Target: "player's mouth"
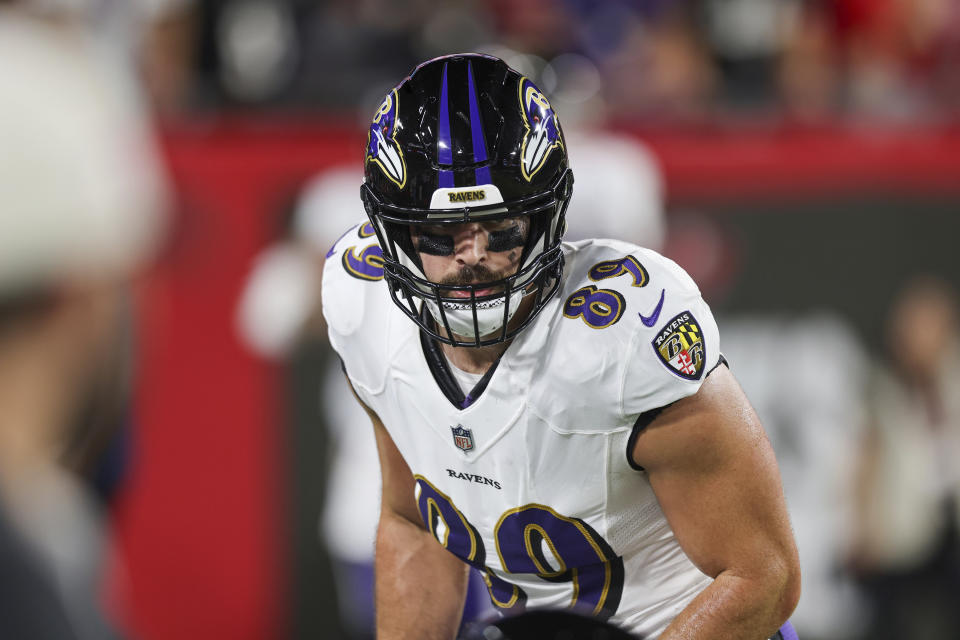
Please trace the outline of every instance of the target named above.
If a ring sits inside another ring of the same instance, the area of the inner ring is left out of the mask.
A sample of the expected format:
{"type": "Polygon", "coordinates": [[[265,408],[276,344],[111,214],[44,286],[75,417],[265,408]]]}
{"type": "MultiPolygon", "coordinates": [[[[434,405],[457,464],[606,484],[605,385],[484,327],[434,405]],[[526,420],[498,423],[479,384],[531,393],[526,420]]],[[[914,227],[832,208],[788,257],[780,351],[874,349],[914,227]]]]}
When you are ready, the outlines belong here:
{"type": "MultiPolygon", "coordinates": [[[[471,296],[471,290],[450,290],[447,295],[449,298],[458,298],[469,299],[471,296]]],[[[497,291],[497,287],[487,287],[489,288],[475,289],[473,291],[474,295],[479,298],[491,295],[497,291]]]]}

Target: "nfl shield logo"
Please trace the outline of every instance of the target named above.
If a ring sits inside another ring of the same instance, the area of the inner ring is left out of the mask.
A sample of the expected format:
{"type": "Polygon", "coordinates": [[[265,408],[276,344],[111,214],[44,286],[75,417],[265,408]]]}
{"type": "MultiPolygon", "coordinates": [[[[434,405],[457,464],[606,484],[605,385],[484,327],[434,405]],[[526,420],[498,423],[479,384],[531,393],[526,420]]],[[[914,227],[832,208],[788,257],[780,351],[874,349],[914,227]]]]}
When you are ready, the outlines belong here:
{"type": "Polygon", "coordinates": [[[472,450],[474,447],[474,443],[471,430],[465,428],[459,424],[455,427],[451,427],[455,446],[465,452],[472,450]]]}

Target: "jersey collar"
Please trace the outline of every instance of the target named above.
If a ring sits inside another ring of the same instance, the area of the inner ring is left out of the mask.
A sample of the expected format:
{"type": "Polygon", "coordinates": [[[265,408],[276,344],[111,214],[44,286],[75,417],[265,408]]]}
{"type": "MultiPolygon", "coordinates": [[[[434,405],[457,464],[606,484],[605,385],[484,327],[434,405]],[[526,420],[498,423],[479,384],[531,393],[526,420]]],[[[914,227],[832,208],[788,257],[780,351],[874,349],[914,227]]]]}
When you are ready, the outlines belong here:
{"type": "MultiPolygon", "coordinates": [[[[502,359],[502,353],[469,393],[465,395],[451,370],[448,362],[442,351],[440,342],[423,331],[418,331],[422,348],[426,361],[435,381],[446,398],[457,408],[462,410],[467,408],[479,399],[500,363],[502,359]]],[[[432,320],[424,307],[421,311],[421,318],[426,321],[432,320]]]]}

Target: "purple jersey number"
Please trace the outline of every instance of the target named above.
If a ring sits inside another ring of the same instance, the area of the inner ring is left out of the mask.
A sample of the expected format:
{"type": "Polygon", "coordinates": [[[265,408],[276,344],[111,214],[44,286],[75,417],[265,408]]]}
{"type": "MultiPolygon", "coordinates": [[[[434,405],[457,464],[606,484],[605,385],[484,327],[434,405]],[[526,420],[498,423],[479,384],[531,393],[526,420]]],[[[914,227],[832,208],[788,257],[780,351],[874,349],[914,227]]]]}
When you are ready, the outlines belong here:
{"type": "MultiPolygon", "coordinates": [[[[356,278],[369,281],[378,281],[383,279],[384,272],[382,251],[379,245],[375,243],[367,246],[358,252],[356,246],[350,246],[344,250],[341,261],[343,267],[347,273],[356,278]]],[[[367,222],[358,227],[352,227],[344,236],[350,233],[353,229],[357,229],[357,237],[362,240],[374,236],[375,232],[371,223],[367,222]]],[[[336,244],[326,253],[327,260],[335,254],[336,244]]]]}
{"type": "Polygon", "coordinates": [[[617,260],[604,261],[596,264],[589,270],[588,275],[590,279],[594,281],[626,275],[630,275],[633,280],[632,287],[643,287],[647,285],[649,281],[649,276],[647,271],[642,265],[634,256],[629,255],[617,260]]]}
{"type": "Polygon", "coordinates": [[[606,328],[616,323],[620,318],[626,305],[625,300],[621,294],[615,291],[607,289],[599,289],[591,284],[576,291],[567,298],[563,311],[565,318],[580,318],[590,327],[596,329],[606,328]]]}
{"type": "Polygon", "coordinates": [[[582,520],[561,515],[545,505],[531,504],[507,512],[500,518],[495,531],[497,550],[502,565],[509,573],[535,573],[542,579],[553,582],[572,582],[571,607],[605,620],[616,612],[621,598],[624,580],[623,562],[601,536],[582,520]]]}
{"type": "MultiPolygon", "coordinates": [[[[573,319],[580,318],[590,327],[596,329],[603,329],[611,326],[619,321],[626,306],[625,298],[615,290],[602,289],[589,285],[579,289],[570,295],[565,302],[563,312],[565,317],[573,319]]],[[[593,281],[597,281],[626,275],[632,278],[632,287],[645,287],[649,281],[649,273],[634,256],[628,255],[620,259],[600,262],[592,266],[588,272],[588,277],[593,281]]]]}
{"type": "MultiPolygon", "coordinates": [[[[560,515],[545,505],[531,504],[507,512],[501,516],[494,532],[497,553],[502,567],[508,573],[531,573],[548,582],[572,582],[571,606],[605,620],[616,612],[623,591],[624,573],[622,560],[598,533],[581,520],[560,515]]],[[[416,475],[416,496],[420,515],[431,534],[449,551],[483,572],[493,604],[502,609],[518,610],[524,608],[527,597],[523,589],[497,576],[485,565],[486,551],[479,533],[447,496],[438,490],[424,476],[416,475]]]]}
{"type": "Polygon", "coordinates": [[[366,247],[357,254],[355,247],[349,247],[343,254],[342,263],[346,271],[352,276],[362,280],[377,281],[382,280],[384,271],[382,250],[379,245],[375,244],[366,247]]]}
{"type": "Polygon", "coordinates": [[[481,571],[490,594],[491,601],[499,608],[517,610],[522,609],[526,600],[526,595],[520,588],[505,581],[494,574],[485,564],[486,551],[479,533],[447,496],[436,488],[424,476],[416,475],[416,497],[421,518],[430,532],[443,547],[467,563],[481,571]]]}

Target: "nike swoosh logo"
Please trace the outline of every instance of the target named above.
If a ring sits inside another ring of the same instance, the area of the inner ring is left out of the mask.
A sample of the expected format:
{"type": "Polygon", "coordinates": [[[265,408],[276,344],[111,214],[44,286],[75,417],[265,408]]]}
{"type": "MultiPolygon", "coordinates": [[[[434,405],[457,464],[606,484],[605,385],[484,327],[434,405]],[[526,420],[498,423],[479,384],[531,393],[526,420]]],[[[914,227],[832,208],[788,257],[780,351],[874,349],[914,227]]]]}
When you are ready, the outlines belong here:
{"type": "Polygon", "coordinates": [[[650,316],[645,316],[641,313],[637,313],[644,325],[652,328],[657,321],[661,313],[665,297],[665,289],[663,289],[661,293],[660,299],[656,307],[650,316]]]}

